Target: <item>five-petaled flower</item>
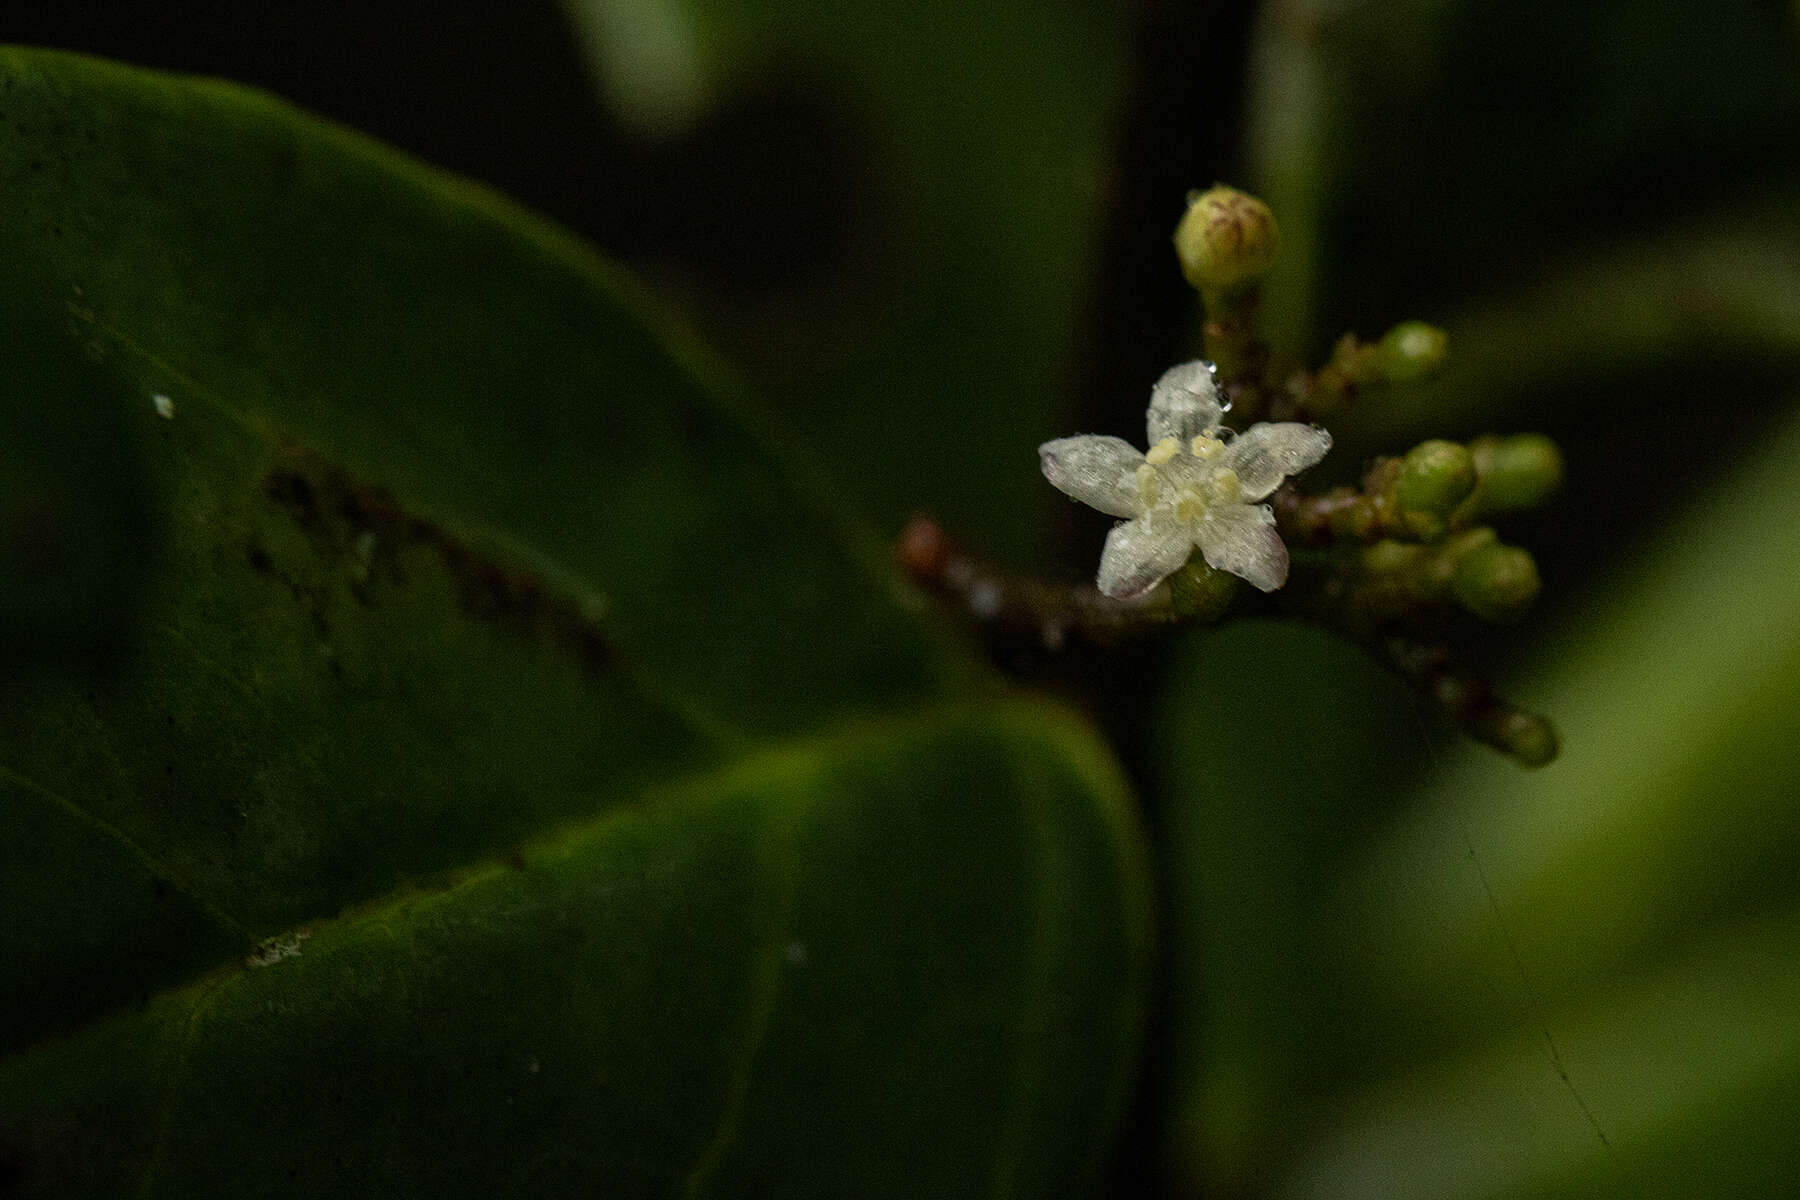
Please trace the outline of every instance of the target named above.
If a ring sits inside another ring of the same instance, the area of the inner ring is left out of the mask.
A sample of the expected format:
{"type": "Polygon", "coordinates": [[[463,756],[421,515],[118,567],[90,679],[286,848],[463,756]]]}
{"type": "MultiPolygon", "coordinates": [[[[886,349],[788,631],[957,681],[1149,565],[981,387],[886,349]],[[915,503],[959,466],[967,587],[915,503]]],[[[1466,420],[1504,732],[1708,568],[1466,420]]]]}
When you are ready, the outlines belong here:
{"type": "Polygon", "coordinates": [[[1184,565],[1196,545],[1208,566],[1240,576],[1266,593],[1284,585],[1289,558],[1268,505],[1258,504],[1288,477],[1318,462],[1332,445],[1328,431],[1300,423],[1259,423],[1237,436],[1221,426],[1222,413],[1211,363],[1198,360],[1169,369],[1155,385],[1147,415],[1149,451],[1142,454],[1118,437],[1086,435],[1046,442],[1039,449],[1043,473],[1057,489],[1109,515],[1124,518],[1108,535],[1096,580],[1101,593],[1119,600],[1139,597],[1184,565]]]}

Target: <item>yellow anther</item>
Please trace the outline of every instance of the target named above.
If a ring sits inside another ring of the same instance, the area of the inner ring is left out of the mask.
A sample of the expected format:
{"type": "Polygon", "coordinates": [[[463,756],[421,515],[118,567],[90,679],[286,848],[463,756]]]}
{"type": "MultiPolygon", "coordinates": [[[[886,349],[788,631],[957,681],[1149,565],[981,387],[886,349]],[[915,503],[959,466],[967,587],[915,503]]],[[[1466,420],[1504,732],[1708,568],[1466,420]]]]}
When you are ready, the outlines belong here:
{"type": "Polygon", "coordinates": [[[1204,460],[1209,460],[1222,453],[1225,447],[1222,439],[1201,435],[1194,438],[1191,443],[1191,452],[1194,456],[1204,460]]]}
{"type": "Polygon", "coordinates": [[[1179,448],[1179,440],[1173,436],[1167,436],[1160,441],[1146,453],[1146,462],[1152,466],[1160,466],[1170,461],[1175,455],[1179,448]]]}
{"type": "Polygon", "coordinates": [[[1214,500],[1219,503],[1238,503],[1242,495],[1240,479],[1234,470],[1224,468],[1214,472],[1208,482],[1208,486],[1214,500]]]}
{"type": "Polygon", "coordinates": [[[1154,467],[1146,464],[1136,469],[1136,482],[1140,500],[1145,508],[1154,507],[1160,495],[1160,479],[1154,467]]]}

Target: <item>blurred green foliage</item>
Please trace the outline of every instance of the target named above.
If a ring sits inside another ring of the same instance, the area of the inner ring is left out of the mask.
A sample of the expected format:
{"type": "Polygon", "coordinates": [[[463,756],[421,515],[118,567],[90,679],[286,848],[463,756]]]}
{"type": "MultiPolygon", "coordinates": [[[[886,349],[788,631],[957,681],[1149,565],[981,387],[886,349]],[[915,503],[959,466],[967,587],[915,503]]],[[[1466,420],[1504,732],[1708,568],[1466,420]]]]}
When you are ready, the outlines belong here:
{"type": "MultiPolygon", "coordinates": [[[[1201,62],[1216,46],[1154,47],[1150,31],[1232,29],[1232,21],[1173,23],[1174,2],[1133,6],[571,0],[626,139],[686,162],[735,134],[753,150],[693,175],[622,171],[581,186],[655,197],[680,231],[646,255],[624,225],[593,232],[640,268],[755,380],[799,432],[834,503],[886,532],[919,506],[987,549],[1024,558],[1043,540],[1057,565],[1087,565],[1104,521],[1040,534],[1055,502],[1032,470],[1031,446],[1077,426],[1134,432],[1154,371],[1113,381],[1113,408],[1097,413],[1069,386],[1093,347],[1099,252],[1121,228],[1165,250],[1182,196],[1153,211],[1118,207],[1127,176],[1157,170],[1114,134],[1141,110],[1196,143],[1242,112],[1235,157],[1198,166],[1190,187],[1229,177],[1269,200],[1284,230],[1270,310],[1278,343],[1311,364],[1347,329],[1367,338],[1416,317],[1449,330],[1444,373],[1334,418],[1337,469],[1429,439],[1542,429],[1568,451],[1560,507],[1517,528],[1544,575],[1539,613],[1483,644],[1503,682],[1562,726],[1564,758],[1529,775],[1416,719],[1405,690],[1350,649],[1309,631],[1259,622],[1195,634],[1102,678],[1096,696],[1158,833],[1164,967],[1138,1113],[1113,1183],[1119,1194],[1550,1197],[1785,1194],[1795,1176],[1800,1077],[1791,761],[1800,676],[1793,420],[1800,341],[1800,41],[1792,5],[1688,0],[1365,5],[1273,0],[1253,8],[1246,98],[1169,111],[1142,61],[1160,52],[1201,62]],[[703,267],[730,238],[794,268],[747,281],[703,267]],[[832,182],[818,210],[763,177],[810,170],[832,182]],[[785,158],[753,120],[774,95],[802,154],[785,158]]],[[[863,682],[835,690],[846,634],[833,596],[793,619],[843,643],[796,655],[780,637],[707,608],[681,627],[739,656],[721,703],[754,714],[756,687],[794,670],[793,704],[817,717],[871,701],[863,682]]],[[[377,428],[381,455],[345,439],[352,466],[375,462],[445,512],[471,503],[419,466],[434,457],[377,428]]],[[[573,499],[516,483],[500,528],[531,521],[591,555],[573,499]]],[[[705,655],[668,644],[654,676],[706,692],[705,655]]],[[[1161,366],[1195,348],[1114,313],[1161,366]]],[[[587,148],[546,119],[545,155],[577,161],[587,148]]],[[[812,525],[780,543],[792,555],[835,535],[812,525]]],[[[935,650],[901,655],[925,683],[935,650]]],[[[630,564],[608,561],[607,587],[628,586],[630,564]]],[[[635,511],[630,529],[656,529],[665,513],[635,511]]],[[[786,578],[838,578],[811,560],[786,578]]]]}
{"type": "Polygon", "coordinates": [[[1521,700],[1557,718],[1564,755],[1543,772],[1526,773],[1409,723],[1393,686],[1318,638],[1250,628],[1197,637],[1174,667],[1153,753],[1164,813],[1174,979],[1169,1164],[1192,1193],[1407,1197],[1783,1195],[1800,1166],[1791,1155],[1800,1072],[1790,930],[1794,908],[1792,753],[1800,627],[1791,601],[1800,553],[1792,535],[1794,373],[1799,364],[1800,41],[1789,14],[1771,6],[1663,4],[1336,6],[1274,2],[1262,8],[1249,146],[1293,254],[1278,266],[1279,324],[1311,344],[1418,315],[1446,325],[1451,353],[1442,378],[1333,424],[1352,454],[1411,438],[1541,427],[1567,449],[1569,479],[1554,516],[1521,526],[1545,573],[1544,612],[1490,648],[1521,700]],[[1207,722],[1205,746],[1183,735],[1207,722]]]}
{"type": "MultiPolygon", "coordinates": [[[[818,0],[772,5],[715,0],[567,0],[577,25],[600,39],[622,25],[687,31],[677,47],[662,39],[601,59],[598,73],[686,74],[724,103],[754,86],[793,89],[834,114],[826,128],[840,128],[857,149],[848,163],[820,147],[817,170],[859,168],[843,205],[845,250],[825,295],[802,295],[799,303],[766,294],[700,309],[699,321],[728,353],[758,368],[767,390],[877,527],[895,531],[920,503],[998,551],[1026,552],[1043,503],[1036,477],[1000,466],[1008,446],[1034,445],[1058,413],[1059,387],[1072,365],[1069,338],[1091,269],[1092,216],[1103,199],[1108,127],[1124,79],[1125,25],[1107,6],[1070,1],[969,0],[911,5],[847,4],[818,0]]],[[[732,207],[730,180],[707,203],[732,207]]],[[[690,109],[676,98],[666,119],[678,123],[690,109]]]]}

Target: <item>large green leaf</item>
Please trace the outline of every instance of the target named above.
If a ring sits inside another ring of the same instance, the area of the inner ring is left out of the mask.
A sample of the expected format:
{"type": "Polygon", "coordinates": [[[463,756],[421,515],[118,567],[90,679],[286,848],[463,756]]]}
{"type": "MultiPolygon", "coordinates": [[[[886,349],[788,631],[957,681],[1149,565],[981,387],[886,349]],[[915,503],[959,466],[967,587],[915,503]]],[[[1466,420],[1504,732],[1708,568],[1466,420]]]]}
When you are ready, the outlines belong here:
{"type": "Polygon", "coordinates": [[[0,53],[0,411],[7,436],[0,597],[11,669],[0,684],[0,1182],[26,1194],[1038,1194],[1092,1176],[1131,1061],[1146,951],[1142,868],[1122,783],[1089,732],[1054,708],[971,698],[972,673],[906,609],[870,536],[837,516],[700,353],[645,314],[630,285],[574,241],[495,198],[229,85],[162,78],[66,56],[10,50],[0,53]]]}

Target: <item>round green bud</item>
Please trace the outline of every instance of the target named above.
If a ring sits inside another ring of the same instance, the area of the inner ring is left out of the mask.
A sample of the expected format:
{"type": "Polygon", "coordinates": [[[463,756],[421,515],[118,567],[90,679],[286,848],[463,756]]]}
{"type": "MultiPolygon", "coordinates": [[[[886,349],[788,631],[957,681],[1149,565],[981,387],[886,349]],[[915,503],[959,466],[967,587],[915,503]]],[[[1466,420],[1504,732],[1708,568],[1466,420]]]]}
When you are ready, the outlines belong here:
{"type": "Polygon", "coordinates": [[[1482,509],[1487,512],[1513,512],[1537,507],[1558,489],[1563,479],[1564,465],[1562,454],[1554,441],[1542,434],[1525,434],[1508,437],[1488,437],[1480,439],[1471,446],[1483,487],[1482,509]]]}
{"type": "Polygon", "coordinates": [[[1449,535],[1428,553],[1422,554],[1416,578],[1424,594],[1439,598],[1452,595],[1454,575],[1463,561],[1484,547],[1499,544],[1498,533],[1490,526],[1478,526],[1449,535]]]}
{"type": "Polygon", "coordinates": [[[1190,194],[1188,207],[1172,238],[1185,277],[1196,289],[1237,289],[1262,277],[1269,270],[1278,248],[1279,232],[1273,214],[1263,202],[1246,193],[1222,184],[1203,192],[1190,194]]]}
{"type": "Polygon", "coordinates": [[[1395,484],[1395,502],[1401,510],[1442,515],[1449,513],[1473,492],[1477,479],[1476,463],[1470,451],[1462,445],[1446,440],[1434,439],[1420,443],[1405,456],[1401,472],[1395,484]]]}
{"type": "Polygon", "coordinates": [[[1476,548],[1458,561],[1451,580],[1451,589],[1458,602],[1475,615],[1489,621],[1504,622],[1518,619],[1528,610],[1539,594],[1541,583],[1533,557],[1525,550],[1496,542],[1476,548]]]}
{"type": "Polygon", "coordinates": [[[1422,543],[1434,543],[1440,541],[1449,531],[1449,521],[1444,516],[1430,512],[1414,510],[1403,510],[1399,515],[1404,527],[1408,533],[1422,543]]]}
{"type": "Polygon", "coordinates": [[[1209,624],[1223,615],[1237,591],[1237,577],[1208,566],[1196,550],[1186,564],[1166,579],[1173,607],[1183,618],[1209,624]]]}
{"type": "Polygon", "coordinates": [[[1381,376],[1390,383],[1403,384],[1418,382],[1432,377],[1441,369],[1447,354],[1447,334],[1441,329],[1420,321],[1408,321],[1392,327],[1376,345],[1376,366],[1381,376]]]}
{"type": "Polygon", "coordinates": [[[1378,519],[1375,503],[1368,498],[1359,496],[1343,507],[1333,512],[1329,519],[1329,526],[1334,533],[1361,541],[1366,540],[1375,529],[1378,519]]]}
{"type": "Polygon", "coordinates": [[[1556,759],[1560,749],[1559,738],[1553,725],[1545,718],[1536,714],[1510,710],[1495,723],[1492,732],[1492,743],[1526,767],[1541,767],[1556,759]]]}
{"type": "Polygon", "coordinates": [[[1385,538],[1365,548],[1362,552],[1362,565],[1365,570],[1373,574],[1394,574],[1414,567],[1426,550],[1418,545],[1385,538]]]}

